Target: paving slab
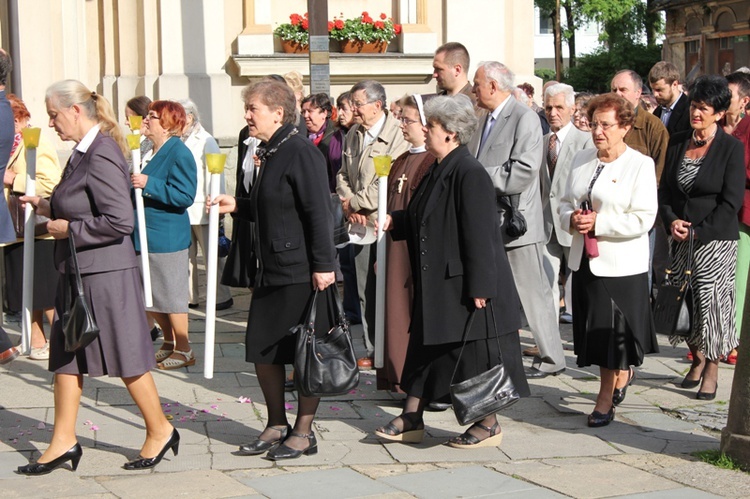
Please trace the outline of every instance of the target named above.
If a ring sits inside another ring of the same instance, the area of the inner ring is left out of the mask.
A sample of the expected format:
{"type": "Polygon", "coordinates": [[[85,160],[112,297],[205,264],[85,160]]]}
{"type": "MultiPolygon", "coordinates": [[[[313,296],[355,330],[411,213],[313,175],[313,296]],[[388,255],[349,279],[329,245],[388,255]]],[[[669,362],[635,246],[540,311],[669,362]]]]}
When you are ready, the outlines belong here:
{"type": "Polygon", "coordinates": [[[618,451],[597,436],[580,432],[575,433],[530,426],[515,428],[507,432],[503,439],[501,450],[513,460],[539,459],[561,457],[588,456],[605,456],[618,453],[618,451]]]}
{"type": "Polygon", "coordinates": [[[137,480],[122,478],[100,480],[101,485],[116,496],[124,499],[129,498],[162,497],[167,498],[184,496],[185,497],[229,497],[250,496],[258,494],[254,489],[220,472],[209,470],[195,469],[176,473],[153,473],[139,476],[137,480]]]}
{"type": "Polygon", "coordinates": [[[505,461],[509,458],[497,447],[486,447],[475,449],[457,449],[444,445],[446,438],[425,438],[420,444],[404,444],[397,442],[382,443],[384,447],[396,461],[403,463],[459,462],[505,461]]]}
{"type": "Polygon", "coordinates": [[[372,496],[397,493],[399,490],[381,482],[373,480],[350,469],[332,469],[298,474],[259,478],[243,481],[248,485],[266,496],[281,499],[290,498],[298,498],[302,495],[309,499],[325,498],[330,499],[372,496]]]}
{"type": "Polygon", "coordinates": [[[709,499],[721,497],[716,495],[693,489],[683,487],[674,489],[658,491],[654,492],[620,496],[615,496],[619,499],[709,499]]]}
{"type": "Polygon", "coordinates": [[[675,488],[679,485],[668,479],[652,475],[644,471],[611,461],[588,458],[570,458],[568,459],[547,459],[528,466],[514,466],[514,475],[569,496],[579,498],[595,498],[626,494],[637,494],[675,488]]]}
{"type": "Polygon", "coordinates": [[[463,467],[423,472],[397,476],[380,478],[379,481],[412,494],[417,497],[435,499],[462,497],[498,497],[502,494],[517,493],[524,493],[524,495],[539,488],[534,485],[496,472],[480,466],[463,467]]]}

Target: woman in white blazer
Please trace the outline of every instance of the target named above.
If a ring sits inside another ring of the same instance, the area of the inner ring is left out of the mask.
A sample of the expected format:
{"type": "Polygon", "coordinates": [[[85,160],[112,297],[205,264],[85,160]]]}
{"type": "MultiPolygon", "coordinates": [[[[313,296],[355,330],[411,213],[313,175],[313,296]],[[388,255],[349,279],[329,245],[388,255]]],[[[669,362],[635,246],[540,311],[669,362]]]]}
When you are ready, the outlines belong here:
{"type": "Polygon", "coordinates": [[[623,140],[635,119],[634,110],[628,102],[614,94],[604,94],[591,100],[588,109],[592,136],[596,149],[583,150],[576,154],[559,209],[561,226],[568,229],[573,236],[568,264],[573,273],[573,315],[574,345],[578,366],[599,365],[601,374],[600,389],[594,410],[588,417],[588,425],[592,427],[606,426],[614,419],[615,407],[624,400],[627,388],[636,375],[632,367],[641,365],[645,354],[658,351],[649,304],[648,285],[649,250],[648,231],[652,227],[657,211],[657,191],[654,163],[652,159],[628,147],[623,140]]]}

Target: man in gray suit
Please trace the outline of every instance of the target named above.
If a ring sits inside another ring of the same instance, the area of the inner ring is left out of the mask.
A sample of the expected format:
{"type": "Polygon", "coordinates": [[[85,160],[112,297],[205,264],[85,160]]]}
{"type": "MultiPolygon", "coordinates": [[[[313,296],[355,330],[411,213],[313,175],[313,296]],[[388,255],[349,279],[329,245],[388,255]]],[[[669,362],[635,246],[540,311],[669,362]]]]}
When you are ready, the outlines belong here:
{"type": "MultiPolygon", "coordinates": [[[[559,202],[564,193],[573,158],[578,151],[594,147],[590,133],[581,131],[574,126],[571,121],[575,110],[575,91],[570,85],[559,83],[547,88],[544,94],[544,109],[551,131],[544,136],[544,145],[543,162],[540,172],[541,195],[543,208],[545,236],[544,267],[552,289],[555,307],[560,301],[560,291],[557,283],[563,261],[567,262],[572,238],[571,234],[561,226],[558,211],[559,202]]],[[[566,307],[571,306],[566,299],[566,307]]]]}
{"type": "Polygon", "coordinates": [[[475,73],[473,90],[477,98],[477,106],[486,110],[480,117],[480,125],[469,143],[469,149],[486,168],[492,179],[498,199],[498,210],[505,246],[525,315],[540,352],[535,358],[526,376],[536,378],[559,374],[565,370],[565,359],[559,333],[557,311],[553,301],[552,290],[543,268],[543,250],[545,238],[539,178],[539,171],[542,161],[542,135],[538,116],[529,107],[517,102],[511,95],[514,85],[514,75],[505,65],[495,61],[481,63],[475,73]],[[508,235],[511,207],[516,204],[527,223],[527,232],[517,237],[508,235]]]}

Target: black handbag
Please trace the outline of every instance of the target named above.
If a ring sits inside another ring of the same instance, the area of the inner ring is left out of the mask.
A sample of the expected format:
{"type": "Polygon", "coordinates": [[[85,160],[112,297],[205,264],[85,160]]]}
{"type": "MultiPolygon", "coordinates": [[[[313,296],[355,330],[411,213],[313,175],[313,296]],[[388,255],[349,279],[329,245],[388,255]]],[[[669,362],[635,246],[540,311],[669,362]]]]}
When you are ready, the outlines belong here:
{"type": "Polygon", "coordinates": [[[657,333],[666,335],[686,337],[690,335],[692,328],[692,288],[691,283],[693,259],[693,229],[689,226],[687,263],[683,276],[674,276],[672,269],[666,269],[666,276],[659,288],[653,307],[653,314],[655,329],[657,333]]]}
{"type": "Polygon", "coordinates": [[[250,288],[254,287],[257,270],[257,258],[253,247],[254,227],[254,223],[236,216],[233,220],[232,235],[229,250],[224,264],[224,268],[221,278],[221,284],[232,287],[246,288],[250,288]]]}
{"type": "Polygon", "coordinates": [[[525,218],[518,208],[519,204],[520,194],[505,196],[500,197],[500,204],[505,208],[508,219],[508,223],[505,230],[507,235],[511,237],[516,238],[523,236],[527,231],[527,223],[525,218]]]}
{"type": "Polygon", "coordinates": [[[84,348],[98,338],[99,330],[85,296],[78,264],[77,256],[73,234],[69,233],[68,240],[70,251],[70,257],[66,263],[66,267],[63,299],[65,308],[62,317],[62,321],[66,352],[74,352],[84,348]],[[75,291],[72,301],[69,295],[69,291],[72,286],[75,291]],[[73,268],[71,273],[71,263],[73,268]]]}
{"type": "Polygon", "coordinates": [[[510,377],[503,366],[494,310],[492,302],[488,301],[493,323],[495,336],[498,346],[498,364],[494,366],[488,365],[488,371],[459,383],[453,383],[473,320],[476,313],[476,308],[469,316],[463,335],[463,344],[451,378],[450,393],[455,415],[460,425],[467,425],[479,421],[508,407],[518,401],[520,397],[510,377]]]}
{"type": "Polygon", "coordinates": [[[324,335],[316,335],[315,329],[317,290],[313,291],[304,323],[298,325],[290,330],[297,335],[294,364],[294,379],[296,388],[299,394],[309,397],[319,397],[343,395],[356,387],[359,381],[359,371],[349,329],[349,325],[344,315],[341,301],[335,286],[329,286],[324,293],[329,305],[328,309],[334,324],[332,328],[324,335]]]}

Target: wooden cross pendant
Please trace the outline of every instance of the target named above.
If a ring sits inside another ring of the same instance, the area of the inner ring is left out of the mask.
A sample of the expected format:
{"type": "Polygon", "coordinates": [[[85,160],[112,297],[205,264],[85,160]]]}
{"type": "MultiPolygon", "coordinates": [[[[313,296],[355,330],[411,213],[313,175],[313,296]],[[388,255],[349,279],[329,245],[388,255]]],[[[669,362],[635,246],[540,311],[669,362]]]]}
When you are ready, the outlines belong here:
{"type": "Polygon", "coordinates": [[[406,182],[407,178],[404,173],[403,175],[397,179],[398,181],[398,192],[399,194],[402,193],[402,189],[405,182],[406,182]]]}

